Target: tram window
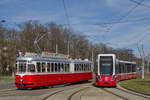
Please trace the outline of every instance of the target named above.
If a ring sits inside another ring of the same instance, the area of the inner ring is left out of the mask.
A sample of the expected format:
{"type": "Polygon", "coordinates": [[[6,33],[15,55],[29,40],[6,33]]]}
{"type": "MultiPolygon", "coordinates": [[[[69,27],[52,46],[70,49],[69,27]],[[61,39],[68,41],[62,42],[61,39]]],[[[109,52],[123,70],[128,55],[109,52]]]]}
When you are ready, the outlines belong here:
{"type": "Polygon", "coordinates": [[[62,62],[60,70],[62,72],[64,72],[64,64],[62,62]]]}
{"type": "Polygon", "coordinates": [[[55,63],[55,72],[58,72],[58,65],[59,64],[55,63]]]}
{"type": "Polygon", "coordinates": [[[129,72],[132,72],[132,65],[130,63],[129,72]]]}
{"type": "Polygon", "coordinates": [[[82,64],[82,71],[84,71],[84,64],[82,64]]]}
{"type": "Polygon", "coordinates": [[[84,63],[84,71],[86,71],[86,65],[84,63]]]}
{"type": "Polygon", "coordinates": [[[131,64],[127,64],[127,72],[130,73],[131,71],[131,64]]]}
{"type": "Polygon", "coordinates": [[[68,64],[65,64],[65,72],[68,72],[68,64]]]}
{"type": "Polygon", "coordinates": [[[34,64],[28,64],[28,72],[35,72],[35,68],[34,64]]]}
{"type": "Polygon", "coordinates": [[[125,63],[122,64],[123,68],[123,73],[126,73],[126,68],[125,63]]]}
{"type": "Polygon", "coordinates": [[[76,73],[78,70],[78,64],[76,64],[76,73]]]}
{"type": "Polygon", "coordinates": [[[24,63],[19,63],[19,72],[26,72],[26,64],[24,63]]]}
{"type": "Polygon", "coordinates": [[[59,62],[58,64],[58,72],[60,72],[61,68],[59,67],[61,67],[59,62]]]}
{"type": "Polygon", "coordinates": [[[136,72],[136,65],[134,63],[132,66],[132,72],[136,72]]]}
{"type": "Polygon", "coordinates": [[[115,73],[117,74],[119,70],[118,67],[119,69],[118,65],[119,67],[118,62],[115,67],[115,73]]]}
{"type": "Polygon", "coordinates": [[[87,64],[85,64],[85,71],[89,71],[87,69],[87,64]]]}
{"type": "Polygon", "coordinates": [[[37,72],[41,72],[41,64],[39,63],[37,63],[37,72]]]}
{"type": "Polygon", "coordinates": [[[80,64],[78,64],[78,71],[80,71],[80,64]]]}
{"type": "Polygon", "coordinates": [[[68,68],[67,72],[70,72],[70,67],[68,63],[67,66],[67,70],[68,68]]]}
{"type": "Polygon", "coordinates": [[[88,70],[90,71],[91,70],[90,65],[89,63],[88,65],[88,70]]]}
{"type": "Polygon", "coordinates": [[[51,70],[51,68],[50,63],[47,63],[47,72],[50,72],[51,70]]]}
{"type": "Polygon", "coordinates": [[[90,71],[89,64],[87,64],[87,70],[90,71]]]}
{"type": "Polygon", "coordinates": [[[83,71],[83,65],[81,63],[81,71],[83,71]]]}
{"type": "Polygon", "coordinates": [[[51,72],[54,72],[54,63],[51,63],[51,72]]]}
{"type": "Polygon", "coordinates": [[[66,64],[66,72],[70,72],[70,69],[69,64],[66,64]]]}
{"type": "Polygon", "coordinates": [[[76,73],[76,64],[74,64],[74,70],[76,73]]]}
{"type": "Polygon", "coordinates": [[[84,64],[84,71],[86,71],[86,64],[84,64]]]}
{"type": "Polygon", "coordinates": [[[42,63],[42,72],[46,72],[46,64],[44,63],[42,63]]]}
{"type": "Polygon", "coordinates": [[[93,70],[91,68],[91,64],[89,64],[89,71],[93,70]]]}
{"type": "Polygon", "coordinates": [[[121,63],[119,63],[119,73],[121,73],[121,63]]]}
{"type": "Polygon", "coordinates": [[[82,71],[82,65],[81,63],[79,69],[80,67],[80,71],[82,71]]]}
{"type": "Polygon", "coordinates": [[[67,72],[67,64],[64,64],[65,70],[64,68],[64,72],[67,72]]]}
{"type": "Polygon", "coordinates": [[[76,64],[76,71],[78,71],[78,64],[76,64]]]}

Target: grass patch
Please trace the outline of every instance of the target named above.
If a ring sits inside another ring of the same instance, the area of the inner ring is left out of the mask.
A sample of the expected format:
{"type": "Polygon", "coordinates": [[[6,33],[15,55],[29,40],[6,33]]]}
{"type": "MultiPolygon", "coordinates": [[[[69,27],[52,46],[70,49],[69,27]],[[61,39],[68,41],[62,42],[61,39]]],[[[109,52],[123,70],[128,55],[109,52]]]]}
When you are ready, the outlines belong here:
{"type": "Polygon", "coordinates": [[[0,76],[0,83],[5,82],[14,82],[15,78],[14,78],[10,76],[0,76]]]}
{"type": "Polygon", "coordinates": [[[150,94],[150,76],[145,76],[145,78],[143,79],[140,78],[128,80],[122,81],[121,80],[120,85],[125,87],[128,88],[133,89],[137,91],[145,93],[150,94]]]}

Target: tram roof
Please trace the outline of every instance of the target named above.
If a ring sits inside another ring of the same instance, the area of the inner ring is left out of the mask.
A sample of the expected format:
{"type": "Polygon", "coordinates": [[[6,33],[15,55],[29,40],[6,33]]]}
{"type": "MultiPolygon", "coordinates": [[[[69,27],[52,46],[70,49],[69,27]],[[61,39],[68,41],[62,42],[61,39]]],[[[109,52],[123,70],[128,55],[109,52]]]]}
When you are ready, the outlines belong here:
{"type": "Polygon", "coordinates": [[[119,62],[124,63],[132,64],[136,64],[136,62],[127,61],[119,60],[118,59],[119,62]]]}
{"type": "Polygon", "coordinates": [[[71,63],[69,62],[78,63],[86,63],[84,62],[89,63],[93,63],[90,61],[82,60],[78,60],[63,58],[50,58],[36,57],[19,57],[15,60],[17,61],[21,60],[20,61],[26,60],[27,61],[42,61],[40,62],[45,61],[58,62],[66,62],[71,63]]]}

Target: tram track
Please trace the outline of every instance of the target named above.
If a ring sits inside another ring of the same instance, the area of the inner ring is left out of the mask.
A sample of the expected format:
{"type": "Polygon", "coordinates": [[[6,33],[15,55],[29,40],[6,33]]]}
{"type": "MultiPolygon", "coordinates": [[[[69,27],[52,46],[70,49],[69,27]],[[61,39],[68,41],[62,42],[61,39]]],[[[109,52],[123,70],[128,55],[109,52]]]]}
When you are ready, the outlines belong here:
{"type": "Polygon", "coordinates": [[[129,99],[123,96],[119,95],[118,94],[108,90],[105,88],[101,88],[102,90],[106,92],[116,96],[124,100],[129,100],[129,99]]]}
{"type": "Polygon", "coordinates": [[[119,97],[123,99],[124,100],[135,100],[133,99],[142,100],[150,100],[150,97],[142,95],[143,94],[133,93],[135,92],[125,90],[117,87],[118,88],[100,88],[103,90],[109,93],[119,97]]]}
{"type": "Polygon", "coordinates": [[[146,96],[143,95],[132,91],[125,90],[120,88],[115,88],[117,89],[124,92],[135,95],[141,97],[145,98],[146,99],[150,99],[150,97],[146,96]]]}
{"type": "MultiPolygon", "coordinates": [[[[80,86],[76,87],[73,87],[68,89],[60,90],[57,91],[43,98],[42,100],[47,100],[51,97],[56,95],[56,96],[63,92],[67,92],[65,91],[71,90],[77,88],[75,89],[82,87],[80,86]]],[[[74,92],[69,95],[67,100],[72,100],[72,97],[76,95],[78,93],[86,89],[90,88],[92,87],[83,87],[83,88],[73,91],[74,92]]]]}
{"type": "Polygon", "coordinates": [[[92,87],[86,87],[84,88],[79,90],[73,93],[69,96],[68,100],[72,100],[72,97],[76,95],[78,93],[86,89],[90,88],[92,87]]]}

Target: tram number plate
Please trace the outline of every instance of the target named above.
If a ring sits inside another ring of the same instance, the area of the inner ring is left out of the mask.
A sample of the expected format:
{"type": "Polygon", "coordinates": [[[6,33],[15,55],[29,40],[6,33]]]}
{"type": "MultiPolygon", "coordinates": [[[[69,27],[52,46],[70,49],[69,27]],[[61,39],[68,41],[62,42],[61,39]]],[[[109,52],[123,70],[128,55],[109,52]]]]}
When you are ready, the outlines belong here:
{"type": "Polygon", "coordinates": [[[105,80],[104,84],[108,84],[107,80],[106,82],[105,80]]]}

